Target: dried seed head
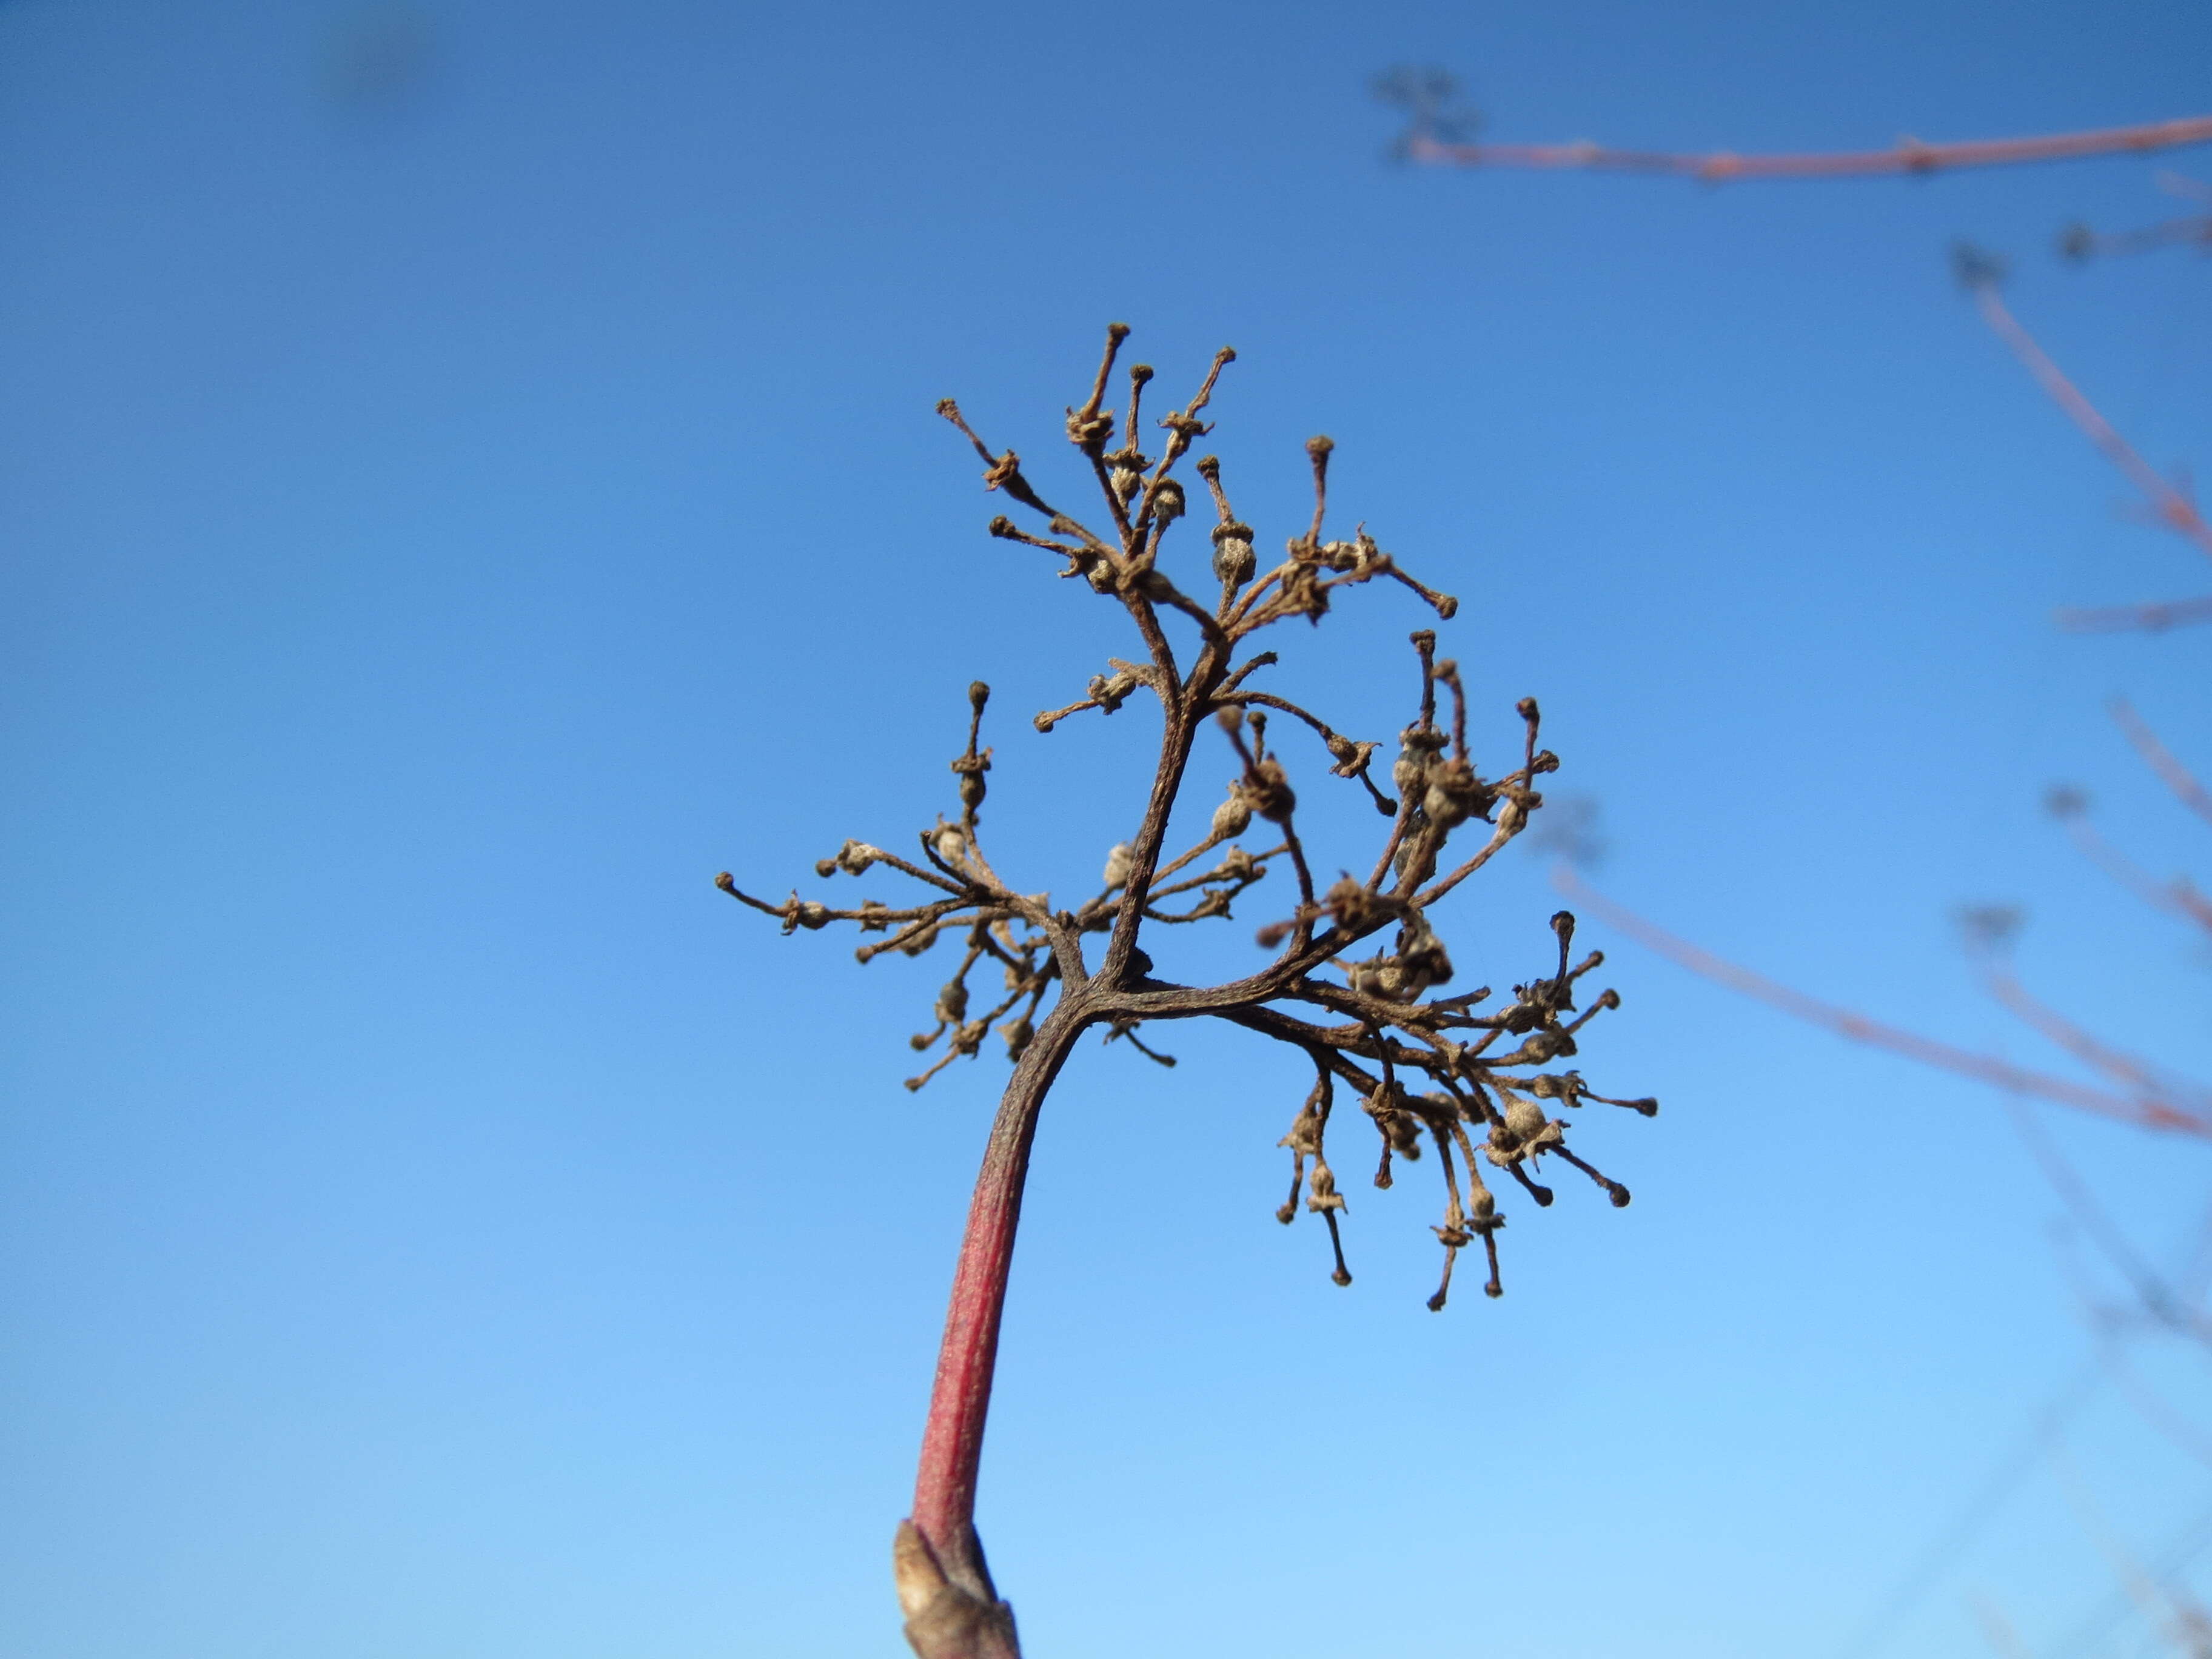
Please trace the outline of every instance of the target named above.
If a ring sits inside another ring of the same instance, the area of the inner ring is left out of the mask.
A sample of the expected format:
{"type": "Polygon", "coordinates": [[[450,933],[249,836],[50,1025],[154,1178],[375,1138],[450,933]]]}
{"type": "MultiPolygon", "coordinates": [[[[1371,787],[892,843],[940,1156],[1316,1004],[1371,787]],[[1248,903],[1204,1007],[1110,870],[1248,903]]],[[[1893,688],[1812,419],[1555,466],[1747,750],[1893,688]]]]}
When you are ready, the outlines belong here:
{"type": "MultiPolygon", "coordinates": [[[[1578,1073],[1540,1069],[1576,1053],[1575,985],[1599,957],[1569,969],[1566,918],[1560,918],[1559,966],[1521,988],[1500,1014],[1478,1019],[1468,1012],[1488,991],[1425,1001],[1454,967],[1419,902],[1457,827],[1499,816],[1504,835],[1517,832],[1542,802],[1533,786],[1559,762],[1537,746],[1540,714],[1533,698],[1518,705],[1527,729],[1516,769],[1486,781],[1472,765],[1465,687],[1430,629],[1412,635],[1421,672],[1418,711],[1390,769],[1400,798],[1389,800],[1371,772],[1376,747],[1336,733],[1310,709],[1236,688],[1275,653],[1237,654],[1249,635],[1297,615],[1319,620],[1337,594],[1379,577],[1401,583],[1448,618],[1455,602],[1422,586],[1364,531],[1325,541],[1330,441],[1311,444],[1313,515],[1287,543],[1288,562],[1258,592],[1255,532],[1237,518],[1211,455],[1191,464],[1209,494],[1212,570],[1225,589],[1212,618],[1196,618],[1223,651],[1206,690],[1220,710],[1242,773],[1212,812],[1210,839],[1159,867],[1178,872],[1217,846],[1218,867],[1167,885],[1182,904],[1139,919],[1119,915],[1134,867],[1131,843],[1113,848],[1102,874],[1108,891],[1070,910],[1003,885],[977,850],[975,821],[991,762],[978,737],[987,688],[969,688],[975,720],[957,760],[962,817],[921,832],[922,870],[902,859],[890,860],[938,890],[896,911],[867,900],[852,909],[752,898],[724,876],[723,889],[791,932],[848,919],[884,939],[861,949],[862,961],[892,947],[917,957],[941,942],[964,948],[958,968],[936,995],[934,1027],[914,1040],[938,1056],[911,1089],[987,1042],[991,1019],[1017,1063],[1034,1042],[1067,945],[1083,935],[1219,915],[1263,876],[1297,878],[1289,918],[1260,931],[1262,944],[1320,943],[1264,982],[1336,1010],[1347,1024],[1306,1027],[1319,1071],[1314,1092],[1285,1139],[1295,1157],[1285,1223],[1303,1206],[1322,1216],[1341,1285],[1350,1283],[1339,1232],[1346,1202],[1322,1153],[1334,1078],[1352,1078],[1382,1142],[1383,1171],[1435,1139],[1446,1184],[1443,1279],[1430,1306],[1443,1305],[1455,1253],[1481,1237],[1490,1260],[1489,1295],[1500,1294],[1493,1236],[1504,1222],[1482,1179],[1501,1169],[1542,1206],[1553,1194],[1530,1177],[1540,1157],[1574,1164],[1621,1205],[1629,1193],[1564,1146],[1565,1117],[1589,1100],[1651,1115],[1657,1103],[1591,1095],[1578,1073]],[[1348,874],[1316,896],[1317,866],[1292,826],[1295,796],[1280,758],[1270,753],[1258,702],[1273,702],[1319,735],[1335,776],[1353,779],[1394,824],[1369,885],[1348,874]],[[1259,856],[1231,843],[1263,817],[1281,825],[1280,845],[1259,856]],[[1354,1003],[1327,978],[1340,971],[1359,997],[1354,1003]],[[987,990],[968,984],[990,955],[987,990]],[[1329,951],[1374,951],[1364,962],[1329,951]]],[[[1152,371],[1139,364],[1121,416],[1102,407],[1126,326],[1115,325],[1087,401],[1068,412],[1067,434],[1102,475],[1116,538],[1104,540],[1037,497],[1014,451],[990,449],[949,400],[940,407],[986,464],[985,483],[1045,518],[1049,538],[997,517],[991,534],[1049,551],[1060,569],[1127,607],[1149,636],[1146,602],[1195,609],[1153,563],[1158,535],[1194,507],[1189,486],[1166,476],[1206,432],[1212,374],[1188,406],[1157,422],[1170,434],[1158,470],[1139,449],[1140,398],[1152,371]]],[[[1176,761],[1187,760],[1190,712],[1170,679],[1145,666],[1110,663],[1079,702],[1036,717],[1040,730],[1085,708],[1114,712],[1142,685],[1160,695],[1176,761]]],[[[816,867],[823,877],[880,869],[891,855],[850,840],[816,867]]],[[[1109,991],[1157,992],[1149,957],[1134,938],[1115,938],[1128,976],[1109,991]]],[[[1139,1047],[1139,1015],[1110,1015],[1111,1036],[1139,1047]]],[[[1156,803],[1143,840],[1152,847],[1171,799],[1156,803]]],[[[1618,1003],[1610,991],[1584,997],[1593,1011],[1618,1003]]],[[[1481,854],[1449,879],[1455,885],[1487,856],[1481,854]]],[[[2079,812],[2084,803],[2061,796],[2055,809],[2079,812]]],[[[1231,984],[1232,1018],[1248,1006],[1231,984]]]]}

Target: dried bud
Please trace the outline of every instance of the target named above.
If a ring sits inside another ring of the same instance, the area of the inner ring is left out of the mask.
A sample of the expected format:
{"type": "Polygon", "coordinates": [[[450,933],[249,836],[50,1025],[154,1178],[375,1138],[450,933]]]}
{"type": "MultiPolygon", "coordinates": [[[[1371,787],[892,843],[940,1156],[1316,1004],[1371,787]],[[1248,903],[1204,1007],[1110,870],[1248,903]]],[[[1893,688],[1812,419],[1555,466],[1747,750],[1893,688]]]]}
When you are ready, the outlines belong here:
{"type": "Polygon", "coordinates": [[[969,992],[963,981],[957,979],[947,982],[940,990],[933,1011],[935,1017],[948,1024],[957,1024],[964,1018],[969,1002],[969,992]]]}
{"type": "Polygon", "coordinates": [[[1508,1101],[1504,1113],[1505,1125],[1514,1139],[1523,1144],[1532,1141],[1541,1133],[1547,1121],[1542,1109],[1531,1100],[1515,1096],[1508,1101]]]}
{"type": "Polygon", "coordinates": [[[946,863],[957,867],[966,857],[967,847],[965,837],[956,826],[945,825],[938,830],[932,838],[932,844],[938,856],[946,863]]]}
{"type": "Polygon", "coordinates": [[[856,876],[865,873],[884,854],[875,846],[856,840],[848,838],[834,859],[817,865],[817,871],[826,878],[833,869],[856,876]]]}
{"type": "Polygon", "coordinates": [[[1391,771],[1394,782],[1401,793],[1410,794],[1421,785],[1433,760],[1440,753],[1446,741],[1445,733],[1434,727],[1416,726],[1406,728],[1401,734],[1401,751],[1391,771]]]}
{"type": "Polygon", "coordinates": [[[1282,766],[1271,756],[1257,763],[1243,781],[1242,790],[1252,810],[1270,822],[1281,823],[1291,817],[1297,800],[1282,766]]]}
{"type": "Polygon", "coordinates": [[[1092,677],[1086,688],[1087,696],[1098,703],[1103,712],[1110,714],[1117,710],[1140,684],[1135,675],[1126,671],[1118,671],[1110,676],[1097,675],[1092,677]]]}
{"type": "Polygon", "coordinates": [[[1239,785],[1233,783],[1229,786],[1228,799],[1213,811],[1211,825],[1212,834],[1218,839],[1229,839],[1243,834],[1249,826],[1252,814],[1250,806],[1239,785]]]}
{"type": "Polygon", "coordinates": [[[1337,1191],[1333,1172],[1316,1151],[1315,1165],[1310,1181],[1306,1206],[1310,1212],[1342,1211],[1346,1208],[1346,1201],[1337,1191]]]}
{"type": "Polygon", "coordinates": [[[1398,953],[1406,970],[1410,994],[1417,997],[1431,986],[1449,981],[1454,970],[1443,945],[1430,927],[1425,916],[1416,915],[1401,931],[1398,953]]]}
{"type": "Polygon", "coordinates": [[[1009,1060],[1018,1060],[1034,1038],[1034,1028],[1030,1019],[1024,1015],[998,1028],[1006,1043],[1009,1060]]]}
{"type": "Polygon", "coordinates": [[[1103,868],[1102,878],[1108,890],[1121,888],[1127,882],[1131,872],[1133,850],[1128,843],[1115,843],[1109,852],[1103,868]]]}
{"type": "Polygon", "coordinates": [[[831,918],[828,908],[817,902],[808,901],[799,903],[792,916],[798,926],[811,930],[817,930],[826,926],[831,918]]]}
{"type": "Polygon", "coordinates": [[[1215,546],[1211,564],[1214,574],[1224,585],[1239,586],[1250,580],[1257,566],[1251,527],[1237,521],[1217,525],[1211,534],[1215,546]]]}
{"type": "Polygon", "coordinates": [[[1164,526],[1183,515],[1187,509],[1185,493],[1180,483],[1171,478],[1162,480],[1152,494],[1152,513],[1157,521],[1164,526]]]}
{"type": "Polygon", "coordinates": [[[1430,821],[1447,831],[1472,817],[1486,817],[1496,798],[1495,791],[1480,779],[1468,761],[1455,757],[1437,763],[1429,768],[1422,809],[1430,821]]]}
{"type": "Polygon", "coordinates": [[[1337,764],[1331,769],[1334,775],[1345,777],[1355,777],[1367,768],[1377,746],[1375,743],[1358,743],[1338,734],[1331,737],[1327,743],[1328,750],[1337,764]]]}
{"type": "Polygon", "coordinates": [[[1365,923],[1372,913],[1375,896],[1360,882],[1346,872],[1326,891],[1321,902],[1340,927],[1356,931],[1365,923]]]}

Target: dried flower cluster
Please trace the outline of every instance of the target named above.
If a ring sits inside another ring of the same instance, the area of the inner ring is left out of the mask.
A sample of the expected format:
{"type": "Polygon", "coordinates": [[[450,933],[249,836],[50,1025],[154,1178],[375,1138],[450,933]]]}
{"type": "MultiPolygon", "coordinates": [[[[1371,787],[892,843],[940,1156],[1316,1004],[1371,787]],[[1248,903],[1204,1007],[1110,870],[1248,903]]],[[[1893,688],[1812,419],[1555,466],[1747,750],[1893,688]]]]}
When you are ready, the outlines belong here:
{"type": "Polygon", "coordinates": [[[1462,677],[1427,630],[1414,633],[1416,714],[1400,734],[1386,793],[1371,775],[1379,744],[1350,738],[1301,705],[1250,684],[1277,656],[1247,649],[1255,635],[1293,617],[1317,624],[1342,590],[1386,577],[1449,619],[1456,602],[1413,580],[1360,527],[1347,538],[1325,538],[1331,441],[1310,441],[1314,512],[1279,564],[1260,570],[1254,530],[1234,512],[1213,456],[1192,462],[1211,501],[1210,599],[1195,599],[1162,566],[1163,542],[1194,505],[1175,470],[1212,427],[1200,418],[1233,352],[1221,351],[1190,403],[1158,420],[1166,435],[1156,459],[1139,449],[1148,366],[1131,368],[1125,416],[1103,407],[1127,327],[1113,325],[1089,398],[1066,415],[1066,434],[1097,484],[1107,526],[1097,532],[1044,499],[1013,452],[994,453],[949,399],[939,406],[984,461],[984,483],[1036,516],[1031,528],[996,517],[989,532],[1065,560],[1060,573],[1126,610],[1144,647],[1135,660],[1110,659],[1078,701],[1035,716],[1038,731],[1148,692],[1163,713],[1160,759],[1139,822],[1106,855],[1099,890],[1073,906],[1022,890],[998,872],[980,832],[993,751],[978,747],[988,688],[971,685],[968,744],[954,761],[961,811],[921,830],[910,856],[854,840],[816,867],[823,878],[892,870],[927,890],[905,904],[757,899],[721,874],[718,885],[791,931],[848,921],[879,938],[859,947],[860,960],[955,947],[959,956],[913,1047],[938,1057],[907,1085],[914,1090],[998,1034],[1014,1066],[970,1214],[925,1444],[913,1524],[902,1531],[897,1562],[910,1641],[926,1656],[1013,1653],[1012,1620],[991,1587],[971,1526],[975,1474],[1015,1219],[1037,1109],[1079,1034],[1094,1026],[1170,1066],[1140,1035],[1158,1022],[1212,1016],[1295,1047],[1310,1059],[1315,1079],[1283,1139],[1294,1164],[1285,1224],[1304,1207],[1327,1224],[1337,1283],[1349,1284],[1338,1224],[1346,1203],[1328,1153],[1339,1091],[1347,1091],[1380,1140],[1376,1187],[1391,1186],[1393,1160],[1434,1149],[1443,1190],[1443,1279],[1428,1305],[1443,1307],[1457,1251],[1481,1240],[1492,1296],[1500,1294],[1495,1235],[1505,1221],[1484,1174],[1508,1177],[1541,1206],[1553,1197],[1534,1174],[1547,1155],[1582,1170],[1620,1206],[1629,1193],[1567,1148],[1568,1113],[1594,1101],[1655,1114],[1656,1102],[1599,1095],[1571,1068],[1583,1027],[1620,999],[1605,989],[1577,1011],[1578,988],[1601,956],[1572,961],[1573,916],[1559,913],[1543,967],[1491,1012],[1488,988],[1439,995],[1455,974],[1431,910],[1520,833],[1543,803],[1535,784],[1559,762],[1540,745],[1536,702],[1521,701],[1516,764],[1486,775],[1470,748],[1462,677]],[[1317,886],[1285,756],[1271,740],[1286,720],[1310,730],[1336,776],[1358,784],[1389,824],[1366,872],[1317,886]],[[1227,918],[1241,896],[1287,866],[1297,896],[1257,937],[1273,957],[1244,978],[1203,988],[1164,979],[1139,942],[1145,929],[1227,918]],[[1170,819],[1198,739],[1209,726],[1224,738],[1232,771],[1203,837],[1175,856],[1164,856],[1170,819]],[[1168,631],[1175,617],[1194,630],[1186,665],[1168,631]]]}

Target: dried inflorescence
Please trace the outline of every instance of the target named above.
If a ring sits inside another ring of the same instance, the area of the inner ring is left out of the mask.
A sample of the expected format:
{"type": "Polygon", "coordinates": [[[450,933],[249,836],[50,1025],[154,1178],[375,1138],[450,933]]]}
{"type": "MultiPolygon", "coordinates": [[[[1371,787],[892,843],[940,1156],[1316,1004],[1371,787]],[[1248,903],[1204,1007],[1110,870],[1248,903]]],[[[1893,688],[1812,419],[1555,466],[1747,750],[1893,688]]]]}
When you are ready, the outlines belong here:
{"type": "Polygon", "coordinates": [[[1194,460],[1214,516],[1203,567],[1218,591],[1201,603],[1162,567],[1163,541],[1194,506],[1174,470],[1212,426],[1200,418],[1232,352],[1220,351],[1190,404],[1157,422],[1166,435],[1157,459],[1139,448],[1148,366],[1132,368],[1123,416],[1103,406],[1127,328],[1115,325],[1088,398],[1067,414],[1066,433],[1096,482],[1108,524],[1097,532],[1045,500],[1013,451],[994,452],[950,399],[939,406],[983,460],[985,484],[1036,515],[1033,528],[996,517],[989,532],[1064,559],[1060,573],[1127,609],[1145,648],[1138,660],[1111,659],[1079,700],[1035,716],[1040,732],[1091,709],[1109,715],[1144,691],[1164,710],[1160,769],[1139,826],[1107,854],[1098,890],[1071,907],[1019,890],[993,867],[979,829],[992,751],[977,747],[988,688],[973,684],[968,744],[954,762],[961,811],[921,831],[911,857],[853,840],[816,867],[823,878],[891,870],[933,891],[905,905],[755,899],[724,873],[718,884],[793,930],[842,921],[883,938],[860,945],[860,959],[957,945],[958,959],[912,1046],[938,1057],[907,1085],[917,1090],[957,1058],[979,1054],[994,1032],[1019,1063],[1048,1025],[1097,1026],[1164,1065],[1174,1063],[1139,1035],[1152,1022],[1211,1015],[1292,1045],[1310,1060],[1316,1081],[1282,1143],[1294,1158],[1294,1191],[1278,1218],[1288,1224],[1302,1205],[1328,1224],[1338,1283],[1348,1283],[1337,1221],[1346,1205],[1325,1149],[1340,1086],[1355,1096],[1382,1142],[1376,1186],[1391,1186],[1393,1158],[1416,1160],[1432,1146],[1443,1186],[1443,1280],[1429,1305],[1443,1307],[1457,1251],[1480,1237],[1489,1263],[1488,1293],[1500,1293],[1495,1235],[1505,1221],[1484,1175],[1509,1179],[1541,1206],[1553,1196],[1534,1176],[1546,1156],[1572,1164],[1623,1206],[1629,1193],[1566,1147],[1567,1114],[1592,1101],[1653,1114],[1656,1103],[1598,1095],[1571,1068],[1583,1027],[1620,999],[1606,989],[1577,1011],[1579,982],[1603,959],[1596,951],[1570,965],[1574,918],[1555,915],[1557,963],[1487,1013],[1488,989],[1438,995],[1455,973],[1431,911],[1523,830],[1543,801],[1535,784],[1559,762],[1540,744],[1535,700],[1522,700],[1517,764],[1486,775],[1469,747],[1468,698],[1455,663],[1437,656],[1432,632],[1414,633],[1416,713],[1399,736],[1387,791],[1371,775],[1380,744],[1351,739],[1299,704],[1249,684],[1277,657],[1245,650],[1254,635],[1292,617],[1318,623],[1341,590],[1383,577],[1401,584],[1448,620],[1457,604],[1403,572],[1362,526],[1347,539],[1325,537],[1331,441],[1310,441],[1313,515],[1272,569],[1260,571],[1254,530],[1234,512],[1214,456],[1194,460]],[[1298,798],[1269,717],[1308,727],[1335,776],[1356,781],[1390,823],[1368,873],[1319,888],[1298,826],[1298,798]],[[1257,936],[1274,958],[1243,980],[1200,989],[1161,979],[1138,943],[1144,928],[1227,918],[1243,895],[1286,865],[1297,888],[1295,904],[1257,936]],[[1209,723],[1224,738],[1234,769],[1202,839],[1175,857],[1161,857],[1169,817],[1196,740],[1209,723]],[[1177,616],[1196,630],[1195,653],[1184,669],[1165,624],[1177,616]],[[1085,952],[1093,935],[1108,940],[1102,962],[1085,952]]]}

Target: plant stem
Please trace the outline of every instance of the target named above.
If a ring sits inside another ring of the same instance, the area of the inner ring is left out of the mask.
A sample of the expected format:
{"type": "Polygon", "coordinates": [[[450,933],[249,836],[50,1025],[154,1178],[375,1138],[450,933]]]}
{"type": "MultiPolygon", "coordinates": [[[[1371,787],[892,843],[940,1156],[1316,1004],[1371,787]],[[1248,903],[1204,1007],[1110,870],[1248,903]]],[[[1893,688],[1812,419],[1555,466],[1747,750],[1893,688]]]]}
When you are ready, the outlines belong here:
{"type": "Polygon", "coordinates": [[[911,1525],[927,1551],[917,1555],[904,1528],[894,1557],[910,1641],[924,1659],[1013,1659],[1018,1653],[1010,1612],[997,1596],[972,1520],[978,1471],[1017,1226],[1037,1118],[1045,1097],[1082,1030],[1093,1021],[1086,996],[1071,992],[1039,1029],[1008,1083],[987,1146],[958,1258],[919,1463],[911,1525]]]}

